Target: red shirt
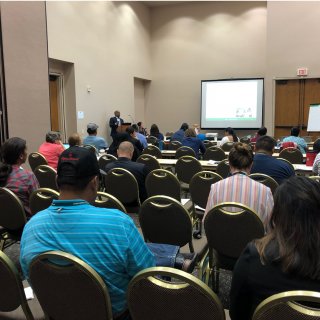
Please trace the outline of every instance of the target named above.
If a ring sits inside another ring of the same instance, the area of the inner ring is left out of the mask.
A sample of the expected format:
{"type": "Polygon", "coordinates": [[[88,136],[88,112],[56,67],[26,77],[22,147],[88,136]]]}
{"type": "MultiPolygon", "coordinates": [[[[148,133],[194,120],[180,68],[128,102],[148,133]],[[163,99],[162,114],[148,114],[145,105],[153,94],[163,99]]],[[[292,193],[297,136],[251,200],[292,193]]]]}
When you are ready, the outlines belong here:
{"type": "Polygon", "coordinates": [[[40,146],[38,151],[45,157],[47,161],[49,166],[54,167],[52,168],[57,169],[58,160],[60,155],[64,150],[64,147],[60,144],[45,142],[40,146]]]}

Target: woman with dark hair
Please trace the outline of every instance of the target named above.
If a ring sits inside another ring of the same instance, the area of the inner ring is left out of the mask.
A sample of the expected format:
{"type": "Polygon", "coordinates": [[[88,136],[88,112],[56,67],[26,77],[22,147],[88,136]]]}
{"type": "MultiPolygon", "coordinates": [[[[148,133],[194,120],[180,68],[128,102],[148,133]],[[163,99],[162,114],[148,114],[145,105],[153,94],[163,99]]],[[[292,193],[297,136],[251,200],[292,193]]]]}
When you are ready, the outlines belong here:
{"type": "Polygon", "coordinates": [[[239,139],[236,134],[234,130],[230,127],[229,127],[225,129],[225,135],[222,139],[220,144],[221,146],[225,143],[230,142],[238,142],[239,140],[239,139]]]}
{"type": "Polygon", "coordinates": [[[273,197],[270,189],[261,183],[254,180],[248,177],[250,173],[253,162],[253,153],[251,148],[247,144],[239,143],[240,142],[234,144],[233,148],[231,149],[228,157],[231,176],[227,178],[212,184],[205,212],[205,216],[209,210],[216,205],[223,202],[236,202],[244,204],[256,212],[264,224],[265,228],[267,227],[273,206],[273,197]]]}
{"type": "Polygon", "coordinates": [[[13,137],[4,142],[1,149],[0,178],[0,187],[5,187],[9,189],[17,195],[23,203],[24,207],[27,217],[31,216],[29,205],[29,197],[33,191],[39,188],[39,184],[34,174],[31,172],[23,169],[21,166],[26,161],[27,157],[27,152],[26,141],[22,139],[17,137],[13,137]]]}
{"type": "Polygon", "coordinates": [[[253,143],[257,142],[257,140],[261,137],[266,135],[267,133],[267,128],[265,127],[261,127],[256,133],[256,135],[250,139],[250,142],[255,142],[253,143]]]}
{"type": "Polygon", "coordinates": [[[320,174],[320,139],[318,139],[314,142],[313,147],[313,149],[317,154],[313,164],[313,168],[312,170],[314,174],[319,176],[320,174]]]}
{"type": "Polygon", "coordinates": [[[164,139],[164,137],[162,133],[160,133],[158,126],[156,124],[152,124],[151,128],[150,129],[150,136],[154,136],[155,137],[159,140],[163,141],[164,139]]]}
{"type": "Polygon", "coordinates": [[[234,269],[230,296],[231,300],[230,313],[232,320],[243,319],[250,319],[255,309],[261,301],[274,294],[291,290],[303,290],[320,291],[320,183],[305,177],[296,176],[285,181],[276,189],[274,207],[270,221],[270,232],[263,238],[249,243],[237,263],[234,269]]]}
{"type": "Polygon", "coordinates": [[[193,149],[195,153],[197,160],[199,157],[199,152],[200,150],[203,155],[205,153],[206,149],[202,141],[198,138],[197,137],[195,130],[191,128],[187,129],[186,129],[184,133],[184,137],[182,141],[182,146],[187,146],[193,149]]]}

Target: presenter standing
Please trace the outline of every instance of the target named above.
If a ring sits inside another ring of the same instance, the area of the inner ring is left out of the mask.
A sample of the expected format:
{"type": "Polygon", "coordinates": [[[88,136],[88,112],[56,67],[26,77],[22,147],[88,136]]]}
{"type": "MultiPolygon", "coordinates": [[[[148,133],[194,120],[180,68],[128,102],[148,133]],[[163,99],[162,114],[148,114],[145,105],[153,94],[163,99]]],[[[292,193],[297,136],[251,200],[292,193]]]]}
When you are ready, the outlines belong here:
{"type": "Polygon", "coordinates": [[[113,140],[115,138],[113,137],[117,134],[117,130],[124,122],[125,121],[121,118],[120,117],[120,113],[119,111],[115,111],[114,113],[114,117],[111,117],[109,121],[109,125],[111,129],[111,136],[113,140]]]}

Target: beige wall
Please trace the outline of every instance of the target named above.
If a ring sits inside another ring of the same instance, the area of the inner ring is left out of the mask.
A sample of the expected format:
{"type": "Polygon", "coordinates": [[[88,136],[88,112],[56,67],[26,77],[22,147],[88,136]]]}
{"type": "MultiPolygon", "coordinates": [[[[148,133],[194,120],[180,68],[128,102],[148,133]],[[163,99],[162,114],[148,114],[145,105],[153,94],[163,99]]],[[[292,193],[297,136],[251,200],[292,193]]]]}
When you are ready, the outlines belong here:
{"type": "Polygon", "coordinates": [[[18,136],[27,139],[29,151],[35,151],[44,140],[45,134],[50,128],[48,65],[46,24],[45,7],[45,2],[1,2],[1,19],[3,42],[4,65],[8,114],[9,137],[18,136]]]}

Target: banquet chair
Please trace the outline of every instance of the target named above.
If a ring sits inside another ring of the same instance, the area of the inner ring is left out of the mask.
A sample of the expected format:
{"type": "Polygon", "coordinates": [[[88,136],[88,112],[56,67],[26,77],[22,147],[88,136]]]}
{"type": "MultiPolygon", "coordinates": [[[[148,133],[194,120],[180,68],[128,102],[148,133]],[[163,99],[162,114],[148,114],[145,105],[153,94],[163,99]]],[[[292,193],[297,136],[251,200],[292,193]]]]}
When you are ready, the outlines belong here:
{"type": "Polygon", "coordinates": [[[106,208],[112,208],[117,209],[125,213],[126,213],[126,210],[124,206],[117,198],[110,194],[103,192],[98,191],[97,194],[95,201],[93,204],[95,207],[106,208]]]}
{"type": "Polygon", "coordinates": [[[48,163],[46,159],[43,155],[38,152],[33,152],[29,154],[28,159],[29,164],[32,171],[34,172],[36,168],[40,165],[48,165],[48,163]]]}
{"type": "Polygon", "coordinates": [[[208,148],[207,148],[204,154],[203,159],[204,160],[208,160],[221,161],[227,158],[225,152],[219,147],[213,146],[208,148]]]}
{"type": "Polygon", "coordinates": [[[261,183],[270,188],[271,191],[273,196],[276,190],[279,185],[273,178],[265,174],[259,173],[254,173],[249,175],[250,178],[261,183]]]}
{"type": "Polygon", "coordinates": [[[230,170],[229,163],[228,159],[224,159],[217,165],[216,172],[217,173],[224,178],[227,178],[230,174],[230,170]]]}
{"type": "Polygon", "coordinates": [[[116,161],[117,159],[116,157],[110,154],[102,154],[104,155],[100,156],[98,161],[100,170],[105,170],[106,165],[110,163],[111,162],[116,161]]]}
{"type": "Polygon", "coordinates": [[[220,146],[222,150],[226,152],[227,151],[229,151],[233,148],[234,142],[227,142],[225,143],[221,146],[220,146]]]}
{"type": "Polygon", "coordinates": [[[30,210],[32,215],[36,214],[38,212],[43,210],[47,208],[51,205],[53,200],[57,200],[59,198],[59,194],[57,191],[47,188],[40,188],[38,189],[33,191],[30,197],[29,202],[30,210]]]}
{"type": "Polygon", "coordinates": [[[175,157],[177,159],[179,159],[184,156],[189,156],[196,157],[196,155],[193,149],[187,146],[182,146],[176,150],[175,157]]]}
{"type": "Polygon", "coordinates": [[[58,187],[56,183],[56,178],[57,174],[56,170],[51,167],[47,165],[40,165],[35,169],[34,173],[38,181],[41,188],[50,188],[50,189],[58,191],[58,187]]]}
{"type": "Polygon", "coordinates": [[[285,148],[280,152],[279,157],[285,159],[289,161],[293,164],[302,164],[303,162],[303,155],[301,151],[299,149],[295,148],[285,148]]]}
{"type": "Polygon", "coordinates": [[[141,155],[140,155],[136,161],[136,162],[140,163],[145,164],[146,167],[149,168],[150,171],[157,169],[160,169],[160,165],[156,157],[153,156],[149,154],[143,154],[141,155]]]}
{"type": "Polygon", "coordinates": [[[163,158],[162,157],[162,154],[160,149],[156,146],[152,145],[148,145],[148,147],[147,147],[143,150],[142,154],[148,154],[153,156],[159,159],[163,158]]]}
{"type": "Polygon", "coordinates": [[[170,150],[176,150],[182,146],[182,143],[179,141],[170,141],[168,148],[170,150]]]}

